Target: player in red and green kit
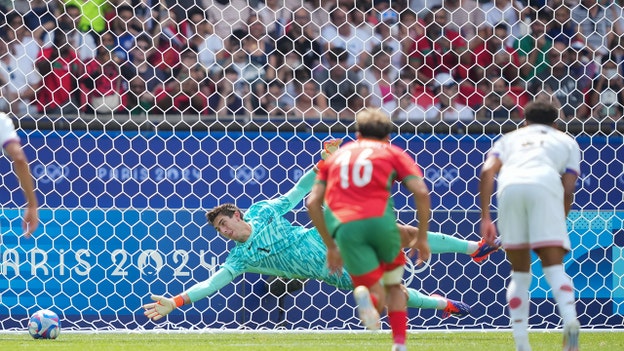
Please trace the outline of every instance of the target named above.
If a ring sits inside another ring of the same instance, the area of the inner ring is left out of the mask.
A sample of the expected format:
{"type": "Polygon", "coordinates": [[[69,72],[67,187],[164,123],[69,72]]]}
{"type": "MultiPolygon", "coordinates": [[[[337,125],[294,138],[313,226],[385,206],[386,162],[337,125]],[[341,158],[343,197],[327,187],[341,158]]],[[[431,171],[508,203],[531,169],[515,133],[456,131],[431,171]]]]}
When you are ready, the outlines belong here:
{"type": "Polygon", "coordinates": [[[316,182],[307,201],[309,215],[327,247],[327,263],[330,271],[340,274],[343,266],[349,274],[355,287],[354,292],[360,318],[368,329],[379,329],[379,315],[386,306],[394,343],[392,351],[406,351],[407,312],[406,297],[401,286],[405,260],[392,197],[392,183],[398,181],[415,195],[419,233],[409,247],[418,251],[418,264],[430,257],[430,249],[427,242],[428,223],[430,218],[430,201],[428,188],[424,182],[422,172],[412,159],[401,149],[389,143],[393,125],[389,117],[379,109],[365,109],[356,115],[357,140],[347,144],[327,159],[319,169],[316,182]]]}

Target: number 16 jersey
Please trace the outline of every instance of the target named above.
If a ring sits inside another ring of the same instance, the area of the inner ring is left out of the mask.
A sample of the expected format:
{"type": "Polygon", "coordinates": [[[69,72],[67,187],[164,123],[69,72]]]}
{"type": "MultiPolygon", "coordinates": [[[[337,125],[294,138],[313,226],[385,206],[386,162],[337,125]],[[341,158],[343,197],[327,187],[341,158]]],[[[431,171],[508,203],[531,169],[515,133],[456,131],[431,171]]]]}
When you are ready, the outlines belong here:
{"type": "Polygon", "coordinates": [[[423,177],[422,171],[408,155],[400,148],[385,141],[361,138],[343,146],[331,157],[324,164],[319,171],[317,179],[326,184],[325,202],[328,208],[341,223],[369,218],[378,217],[391,213],[394,209],[394,203],[392,199],[392,186],[394,181],[402,181],[410,177],[423,177]]]}

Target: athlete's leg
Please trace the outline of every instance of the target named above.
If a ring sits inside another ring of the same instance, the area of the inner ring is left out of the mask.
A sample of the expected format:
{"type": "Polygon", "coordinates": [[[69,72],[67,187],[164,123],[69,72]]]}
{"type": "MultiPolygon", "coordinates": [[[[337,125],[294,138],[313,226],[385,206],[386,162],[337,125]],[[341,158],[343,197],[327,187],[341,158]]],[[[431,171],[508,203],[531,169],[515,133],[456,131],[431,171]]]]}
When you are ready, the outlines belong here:
{"type": "MultiPolygon", "coordinates": [[[[428,232],[428,243],[432,253],[438,254],[441,253],[459,253],[471,255],[471,256],[477,254],[477,256],[472,258],[479,262],[483,260],[492,253],[498,250],[500,246],[492,247],[481,241],[473,241],[462,239],[449,235],[437,232],[428,232]]],[[[417,236],[418,228],[408,225],[398,224],[399,229],[401,236],[401,241],[402,247],[407,247],[412,239],[417,236]]]]}
{"type": "Polygon", "coordinates": [[[506,294],[514,339],[518,351],[530,351],[531,349],[529,342],[528,331],[529,307],[530,302],[529,297],[529,290],[532,278],[532,275],[530,271],[531,257],[529,249],[506,249],[507,258],[510,262],[512,267],[511,277],[506,294]]]}
{"type": "Polygon", "coordinates": [[[543,271],[547,281],[552,289],[559,313],[562,319],[564,326],[564,350],[574,351],[578,350],[578,337],[580,326],[577,320],[577,316],[575,304],[574,288],[572,280],[564,270],[563,262],[563,258],[568,251],[561,247],[544,247],[535,250],[542,262],[543,271]]]}

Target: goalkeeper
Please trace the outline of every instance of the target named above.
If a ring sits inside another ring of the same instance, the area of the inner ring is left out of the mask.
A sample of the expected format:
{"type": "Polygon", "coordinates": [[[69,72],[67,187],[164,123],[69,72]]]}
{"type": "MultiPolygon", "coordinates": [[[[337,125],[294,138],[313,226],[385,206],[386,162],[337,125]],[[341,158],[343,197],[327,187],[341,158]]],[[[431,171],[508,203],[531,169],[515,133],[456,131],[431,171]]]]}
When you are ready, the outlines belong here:
{"type": "MultiPolygon", "coordinates": [[[[232,249],[223,265],[208,279],[196,284],[177,296],[169,298],[155,295],[150,297],[156,302],[143,305],[145,315],[155,321],[160,319],[179,307],[189,304],[211,295],[234,280],[238,276],[246,272],[276,276],[294,279],[315,279],[345,290],[353,290],[353,283],[346,271],[341,275],[330,273],[326,263],[326,248],[316,228],[308,228],[291,224],[283,216],[301,202],[310,191],[315,181],[315,172],[311,170],[305,173],[291,190],[285,194],[274,199],[261,201],[252,205],[245,214],[233,204],[223,204],[207,212],[207,219],[221,235],[236,242],[236,246],[232,249]]],[[[493,252],[497,251],[499,246],[491,246],[482,241],[478,242],[462,240],[445,234],[428,232],[428,242],[432,253],[441,253],[450,252],[470,254],[475,261],[480,262],[493,252]]],[[[462,302],[447,299],[438,295],[425,295],[412,288],[404,288],[408,298],[407,307],[443,310],[443,316],[455,315],[460,317],[470,314],[470,306],[462,302]]],[[[409,242],[418,234],[418,228],[399,224],[403,247],[409,247],[409,242]]],[[[322,153],[323,158],[338,148],[341,140],[337,139],[325,144],[325,149],[322,153]]]]}

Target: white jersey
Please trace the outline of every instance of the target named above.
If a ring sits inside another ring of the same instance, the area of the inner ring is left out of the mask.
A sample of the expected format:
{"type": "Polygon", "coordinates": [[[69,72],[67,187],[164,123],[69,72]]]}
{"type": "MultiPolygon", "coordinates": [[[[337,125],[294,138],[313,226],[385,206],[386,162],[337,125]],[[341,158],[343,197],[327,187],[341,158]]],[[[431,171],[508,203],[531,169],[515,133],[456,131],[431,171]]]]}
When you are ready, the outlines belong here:
{"type": "Polygon", "coordinates": [[[563,187],[561,181],[561,175],[568,172],[580,174],[580,147],[573,138],[550,126],[537,124],[531,124],[518,130],[508,133],[495,142],[489,154],[499,158],[503,164],[498,176],[498,189],[499,193],[509,184],[531,184],[540,185],[559,196],[563,196],[563,187]]]}
{"type": "Polygon", "coordinates": [[[3,150],[10,141],[18,141],[20,140],[15,130],[13,122],[5,113],[0,113],[0,145],[3,150]]]}

